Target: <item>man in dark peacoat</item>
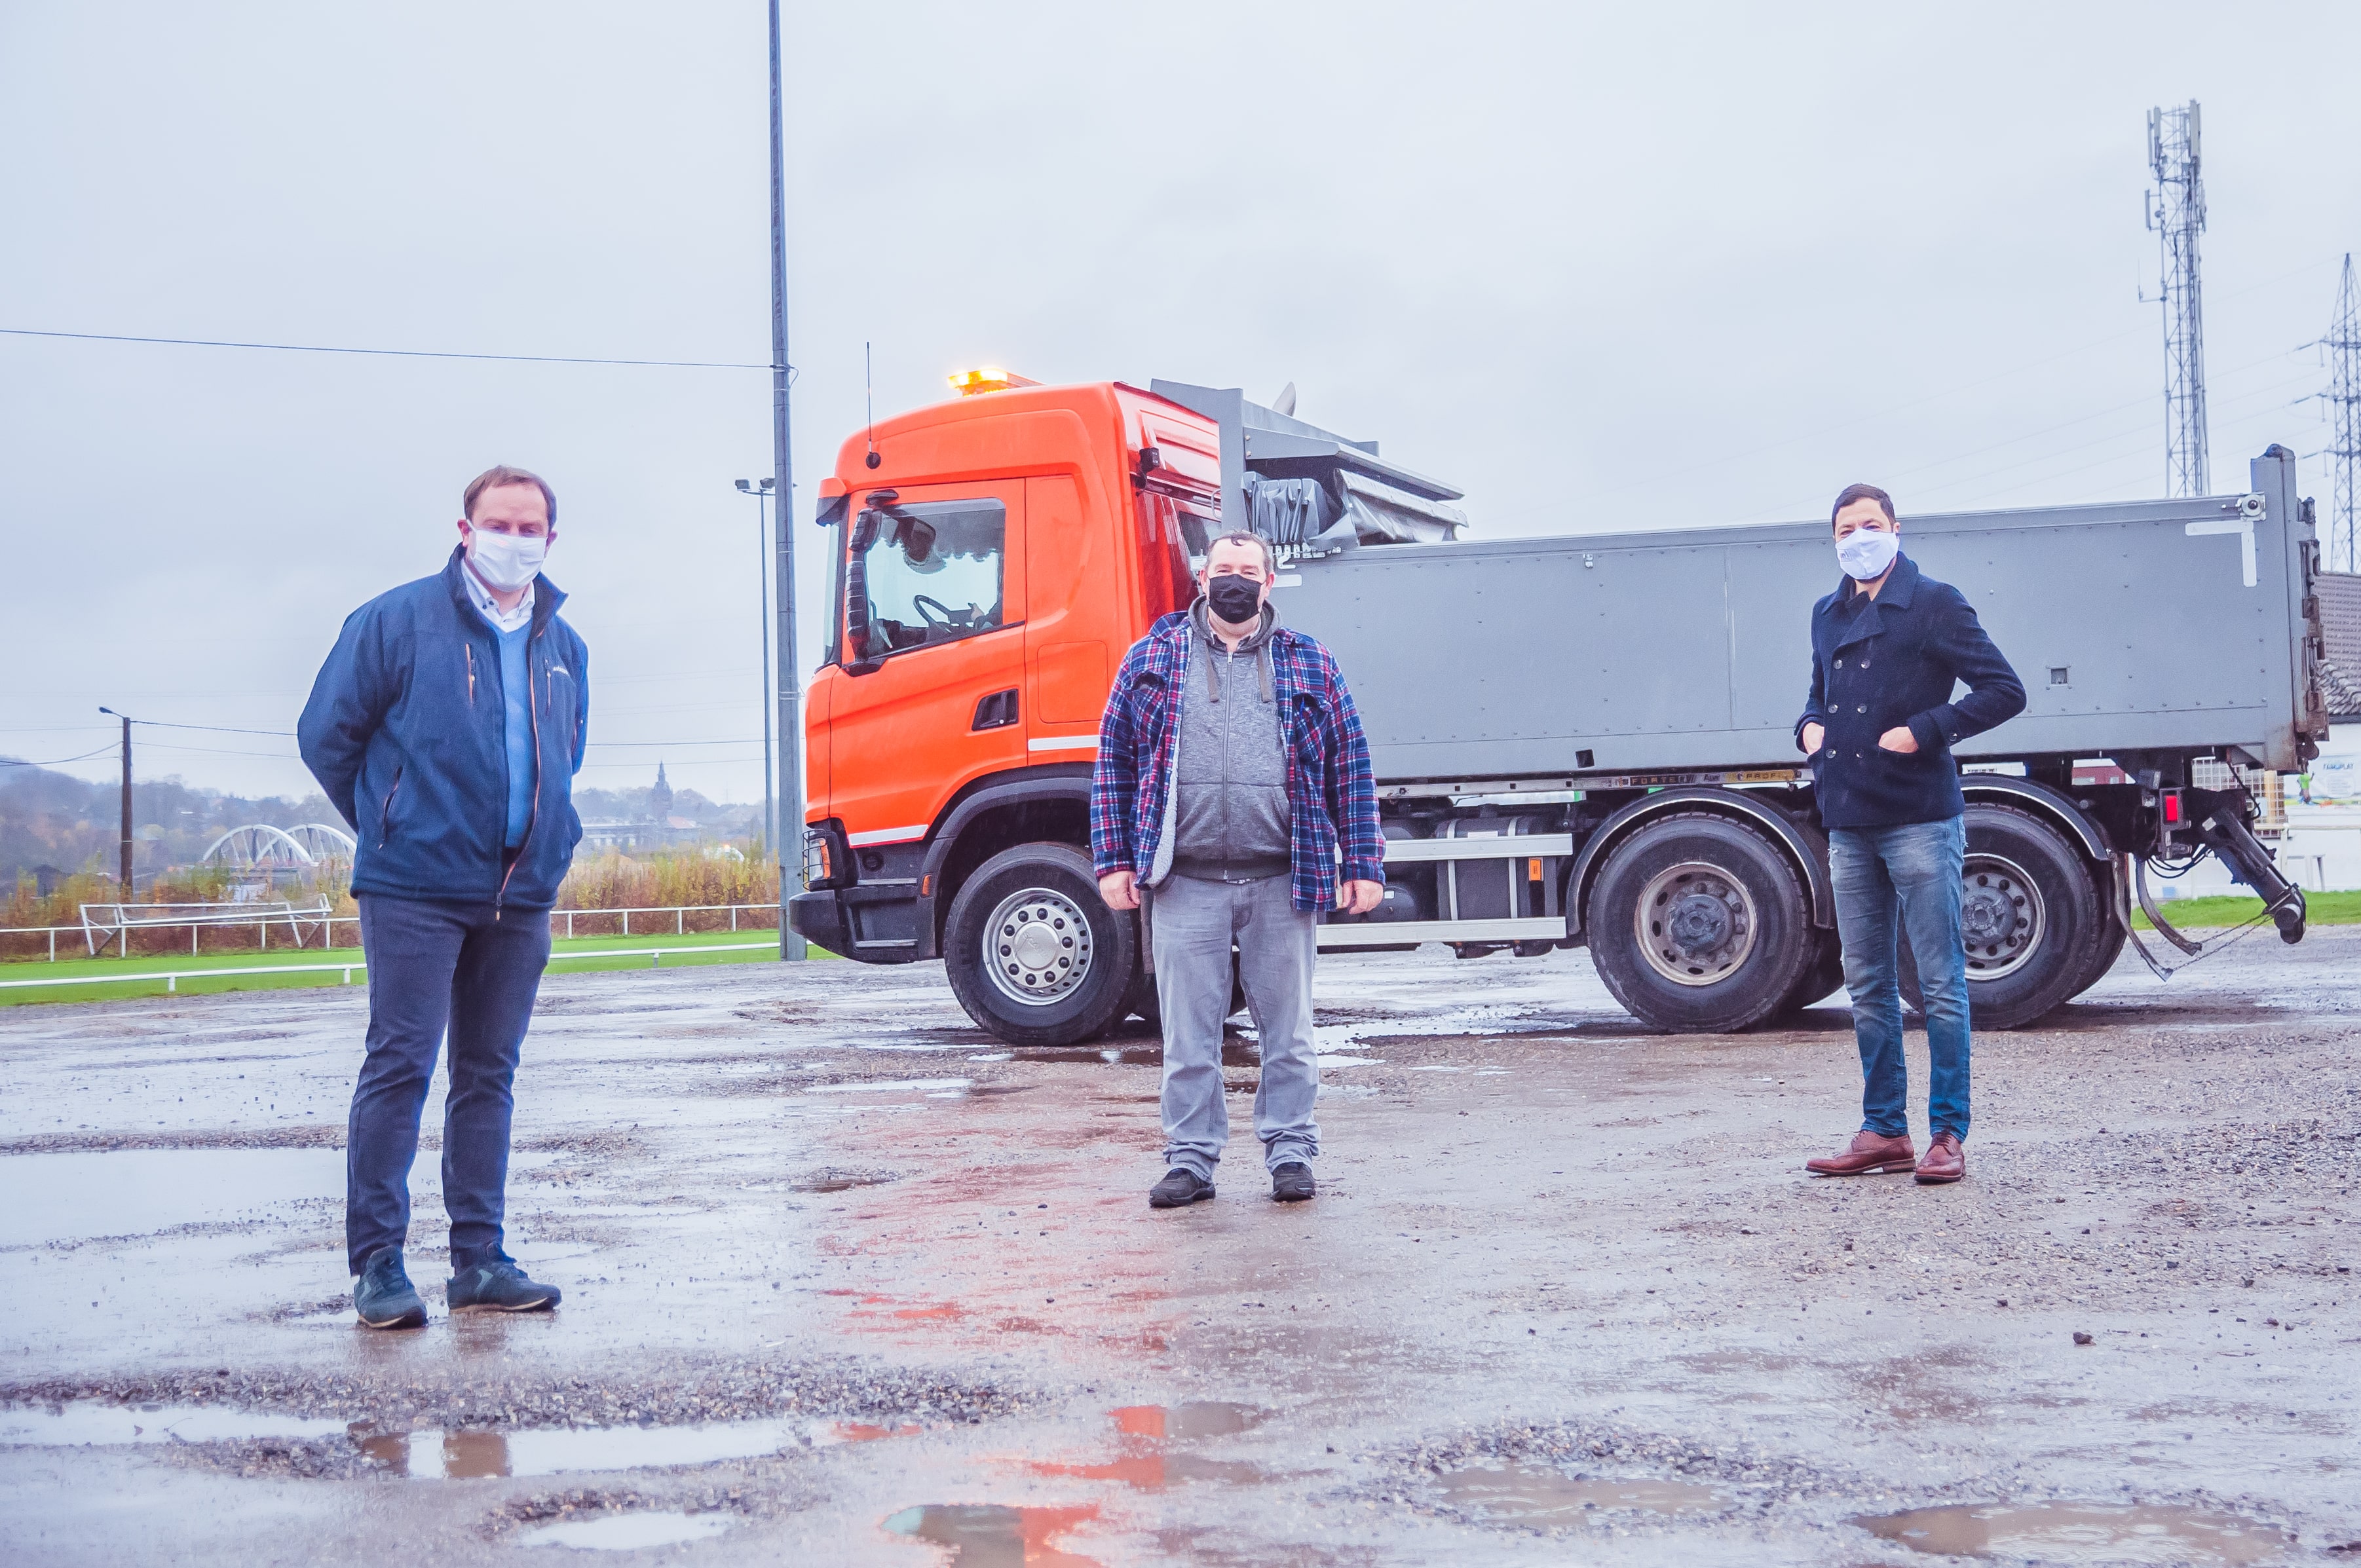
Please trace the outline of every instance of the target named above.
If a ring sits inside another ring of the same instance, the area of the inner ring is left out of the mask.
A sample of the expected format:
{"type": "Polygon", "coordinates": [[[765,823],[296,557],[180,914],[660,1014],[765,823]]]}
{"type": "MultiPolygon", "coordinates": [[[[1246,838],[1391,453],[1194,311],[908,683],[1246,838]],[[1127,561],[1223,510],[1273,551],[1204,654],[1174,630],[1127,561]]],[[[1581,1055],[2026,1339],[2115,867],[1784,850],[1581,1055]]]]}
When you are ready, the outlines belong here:
{"type": "Polygon", "coordinates": [[[1796,725],[1797,746],[1812,759],[1821,820],[1828,832],[1839,928],[1864,1077],[1862,1128],[1844,1153],[1806,1163],[1815,1174],[1848,1175],[1912,1170],[1922,1184],[1955,1181],[1964,1173],[1963,1144],[1969,1129],[1970,1035],[1961,918],[1964,805],[1952,745],[2015,717],[2026,705],[2024,687],[1958,588],[1926,576],[1899,549],[1899,526],[1887,494],[1860,484],[1839,496],[1831,528],[1845,576],[1812,612],[1813,664],[1808,702],[1796,725]],[[1896,919],[1911,941],[1923,994],[1929,1042],[1929,1149],[1920,1161],[1907,1135],[1906,1076],[1896,959],[1896,919]]]}

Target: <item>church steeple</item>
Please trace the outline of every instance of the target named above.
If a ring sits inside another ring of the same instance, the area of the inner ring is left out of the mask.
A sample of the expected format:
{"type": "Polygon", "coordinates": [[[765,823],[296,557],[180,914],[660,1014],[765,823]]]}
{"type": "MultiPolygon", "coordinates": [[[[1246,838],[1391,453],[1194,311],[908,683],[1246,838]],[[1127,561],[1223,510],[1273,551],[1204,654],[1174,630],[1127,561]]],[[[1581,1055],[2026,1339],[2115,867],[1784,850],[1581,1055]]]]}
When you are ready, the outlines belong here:
{"type": "Polygon", "coordinates": [[[659,824],[664,823],[671,815],[675,796],[673,790],[667,782],[664,764],[660,760],[657,778],[651,791],[649,810],[651,817],[659,824]]]}

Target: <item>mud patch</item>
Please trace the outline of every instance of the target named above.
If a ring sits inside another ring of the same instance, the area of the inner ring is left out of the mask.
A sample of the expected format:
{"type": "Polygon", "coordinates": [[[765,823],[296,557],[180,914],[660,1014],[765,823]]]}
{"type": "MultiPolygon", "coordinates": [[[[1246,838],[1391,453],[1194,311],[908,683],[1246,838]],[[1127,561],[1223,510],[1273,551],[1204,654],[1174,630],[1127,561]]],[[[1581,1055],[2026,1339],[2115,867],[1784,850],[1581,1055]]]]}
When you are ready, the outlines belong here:
{"type": "Polygon", "coordinates": [[[2176,1505],[2084,1505],[2044,1503],[2020,1506],[1972,1505],[1931,1508],[1883,1516],[1858,1516],[1850,1521],[1877,1537],[1922,1553],[1954,1556],[2029,1558],[2044,1563],[2252,1564],[2282,1557],[2294,1539],[2279,1528],[2252,1519],[2176,1505]]]}
{"type": "MultiPolygon", "coordinates": [[[[1578,1522],[1581,1516],[1616,1506],[1664,1513],[1700,1512],[1707,1497],[1719,1512],[1759,1514],[1773,1505],[1857,1490],[1858,1481],[1730,1442],[1704,1442],[1577,1420],[1546,1424],[1510,1424],[1463,1433],[1385,1455],[1383,1461],[1435,1501],[1433,1512],[1468,1523],[1547,1531],[1578,1522]],[[1607,1500],[1616,1488],[1650,1500],[1615,1506],[1607,1500]],[[1518,1473],[1511,1480],[1499,1478],[1506,1469],[1518,1473]],[[1502,1490],[1478,1495],[1486,1485],[1502,1490]]],[[[1383,1500],[1409,1500],[1400,1482],[1385,1482],[1376,1489],[1383,1500]]]]}
{"type": "Polygon", "coordinates": [[[886,1184],[898,1179],[898,1173],[884,1170],[824,1167],[788,1183],[789,1190],[809,1193],[834,1193],[863,1187],[886,1184]]]}
{"type": "MultiPolygon", "coordinates": [[[[234,1131],[138,1132],[50,1134],[0,1140],[0,1156],[75,1153],[99,1153],[135,1150],[271,1149],[343,1149],[347,1127],[340,1124],[234,1131]]],[[[439,1136],[423,1134],[421,1148],[439,1147],[439,1136]]]]}
{"type": "Polygon", "coordinates": [[[522,1368],[488,1375],[481,1366],[395,1365],[368,1372],[229,1368],[104,1378],[60,1378],[0,1385],[0,1408],[93,1402],[120,1405],[207,1406],[365,1424],[376,1431],[426,1428],[441,1431],[697,1426],[794,1417],[968,1424],[1027,1409],[1036,1397],[994,1384],[958,1381],[923,1370],[841,1362],[684,1358],[670,1365],[648,1365],[627,1376],[537,1377],[522,1368]]]}
{"type": "Polygon", "coordinates": [[[1667,1516],[1726,1512],[1730,1501],[1710,1487],[1693,1483],[1640,1479],[1582,1479],[1540,1466],[1514,1464],[1447,1472],[1438,1477],[1446,1505],[1455,1511],[1486,1521],[1511,1522],[1549,1528],[1584,1522],[1598,1512],[1637,1512],[1667,1516]]]}

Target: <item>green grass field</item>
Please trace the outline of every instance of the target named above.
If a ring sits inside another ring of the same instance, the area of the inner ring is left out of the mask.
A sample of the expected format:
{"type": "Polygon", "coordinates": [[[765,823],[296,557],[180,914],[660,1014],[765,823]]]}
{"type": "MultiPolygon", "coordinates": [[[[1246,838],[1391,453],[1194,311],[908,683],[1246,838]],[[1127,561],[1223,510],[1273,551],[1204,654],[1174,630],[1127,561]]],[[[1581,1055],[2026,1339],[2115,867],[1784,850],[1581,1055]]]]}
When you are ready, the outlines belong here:
{"type": "MultiPolygon", "coordinates": [[[[2239,926],[2260,916],[2263,905],[2258,898],[2205,897],[2159,903],[2160,910],[2177,929],[2217,928],[2239,926]]],[[[2361,891],[2306,892],[2308,927],[2352,924],[2361,924],[2361,891]]],[[[2137,908],[2133,909],[2134,927],[2145,931],[2154,928],[2137,908]]]]}
{"type": "MultiPolygon", "coordinates": [[[[362,949],[349,947],[171,957],[37,959],[0,962],[0,981],[70,979],[75,983],[31,986],[0,986],[0,1005],[113,1000],[166,993],[165,981],[137,977],[296,964],[362,964],[362,949]]],[[[774,933],[758,929],[731,933],[587,938],[554,941],[551,972],[562,974],[591,970],[773,961],[774,933]],[[730,944],[764,942],[764,948],[730,951],[699,951],[730,944]],[[662,948],[660,959],[616,950],[662,948]]],[[[172,983],[178,994],[344,984],[342,970],[325,971],[224,975],[219,978],[181,978],[172,983]]],[[[366,984],[366,970],[356,967],[351,983],[366,984]]],[[[835,957],[815,947],[815,958],[835,957]]]]}

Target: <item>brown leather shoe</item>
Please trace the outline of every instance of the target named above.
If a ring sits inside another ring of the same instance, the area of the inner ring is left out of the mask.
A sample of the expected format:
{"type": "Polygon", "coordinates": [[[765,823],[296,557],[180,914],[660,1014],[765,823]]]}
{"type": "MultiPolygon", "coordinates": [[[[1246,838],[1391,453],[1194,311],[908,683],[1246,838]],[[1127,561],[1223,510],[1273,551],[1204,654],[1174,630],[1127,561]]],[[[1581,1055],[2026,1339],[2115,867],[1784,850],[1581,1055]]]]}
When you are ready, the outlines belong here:
{"type": "Polygon", "coordinates": [[[1924,1158],[1916,1165],[1915,1175],[1919,1184],[1940,1184],[1959,1181],[1964,1175],[1964,1152],[1957,1135],[1947,1130],[1936,1134],[1924,1158]]]}
{"type": "Polygon", "coordinates": [[[1916,1150],[1907,1134],[1889,1137],[1865,1129],[1855,1135],[1846,1151],[1835,1156],[1806,1161],[1806,1170],[1817,1175],[1838,1176],[1903,1172],[1915,1168],[1916,1150]]]}

